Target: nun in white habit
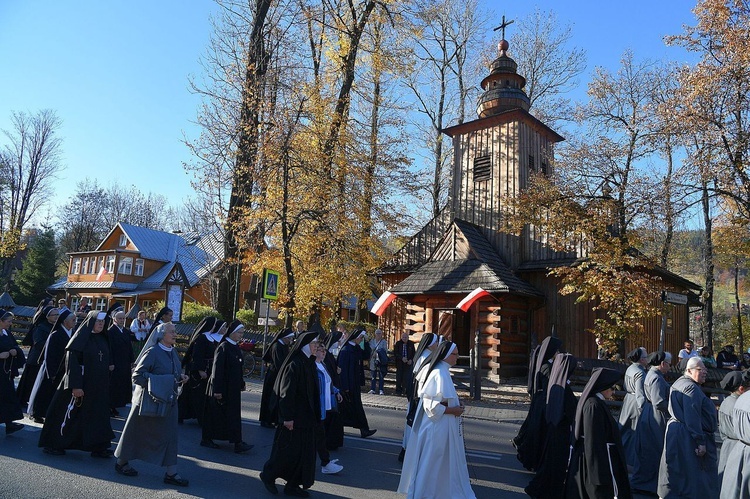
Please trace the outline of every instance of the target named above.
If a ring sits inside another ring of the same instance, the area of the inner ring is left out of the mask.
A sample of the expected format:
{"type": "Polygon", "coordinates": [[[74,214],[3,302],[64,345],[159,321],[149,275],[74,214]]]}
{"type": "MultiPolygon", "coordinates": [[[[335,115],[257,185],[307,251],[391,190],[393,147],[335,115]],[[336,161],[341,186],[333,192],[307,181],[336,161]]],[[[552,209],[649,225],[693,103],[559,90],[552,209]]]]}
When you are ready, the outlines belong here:
{"type": "Polygon", "coordinates": [[[136,365],[132,377],[135,386],[132,407],[115,452],[116,459],[115,470],[120,474],[127,476],[135,476],[139,473],[129,464],[130,460],[137,459],[167,468],[163,483],[179,486],[188,486],[188,480],[177,475],[177,424],[178,413],[175,395],[174,403],[170,404],[163,416],[140,416],[141,397],[149,396],[143,391],[148,389],[150,377],[160,375],[173,375],[175,393],[179,384],[186,382],[188,377],[182,373],[180,360],[174,347],[176,336],[175,326],[171,323],[163,323],[156,327],[148,339],[136,361],[136,365]]]}
{"type": "Polygon", "coordinates": [[[457,394],[450,373],[450,367],[454,365],[458,358],[457,346],[449,341],[445,341],[430,355],[428,362],[418,375],[421,379],[419,393],[420,401],[405,456],[398,492],[410,498],[475,498],[470,482],[459,418],[464,411],[457,394]]]}

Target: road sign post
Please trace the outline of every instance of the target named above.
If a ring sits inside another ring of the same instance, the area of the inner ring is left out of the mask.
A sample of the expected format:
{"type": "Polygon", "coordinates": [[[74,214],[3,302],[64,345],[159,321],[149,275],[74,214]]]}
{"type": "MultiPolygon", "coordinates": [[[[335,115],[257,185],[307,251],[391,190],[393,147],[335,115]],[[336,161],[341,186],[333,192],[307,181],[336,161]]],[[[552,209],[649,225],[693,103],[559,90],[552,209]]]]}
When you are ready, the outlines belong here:
{"type": "MultiPolygon", "coordinates": [[[[278,298],[280,272],[264,269],[262,279],[262,291],[261,298],[267,300],[266,303],[263,340],[263,352],[266,352],[268,331],[270,302],[271,300],[276,301],[278,298]]],[[[265,362],[261,360],[261,378],[264,378],[265,372],[265,362]]]]}

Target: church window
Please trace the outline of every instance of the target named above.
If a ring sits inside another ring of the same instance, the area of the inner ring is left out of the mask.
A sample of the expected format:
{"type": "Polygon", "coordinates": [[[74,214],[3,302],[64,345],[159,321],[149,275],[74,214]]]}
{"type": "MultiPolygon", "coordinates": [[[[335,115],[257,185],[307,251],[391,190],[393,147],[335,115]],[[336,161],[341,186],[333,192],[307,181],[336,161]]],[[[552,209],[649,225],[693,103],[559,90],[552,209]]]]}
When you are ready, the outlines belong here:
{"type": "Polygon", "coordinates": [[[528,165],[529,171],[535,171],[535,160],[533,155],[529,155],[528,158],[528,165]]]}
{"type": "Polygon", "coordinates": [[[475,182],[488,181],[491,177],[491,156],[488,154],[485,155],[474,157],[473,177],[475,182]]]}
{"type": "Polygon", "coordinates": [[[542,162],[541,165],[541,173],[545,175],[549,174],[548,173],[547,163],[546,162],[542,162]]]}

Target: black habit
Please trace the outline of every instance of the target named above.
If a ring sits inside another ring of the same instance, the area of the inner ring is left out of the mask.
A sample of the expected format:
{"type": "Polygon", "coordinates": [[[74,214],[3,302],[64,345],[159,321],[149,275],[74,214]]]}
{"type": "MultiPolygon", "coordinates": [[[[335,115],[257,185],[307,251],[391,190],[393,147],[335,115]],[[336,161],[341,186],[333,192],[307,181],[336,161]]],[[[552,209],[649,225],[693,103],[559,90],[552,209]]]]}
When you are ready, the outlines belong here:
{"type": "Polygon", "coordinates": [[[2,365],[2,372],[0,378],[0,423],[4,423],[7,425],[15,421],[23,418],[22,408],[16,393],[14,379],[18,376],[19,368],[23,366],[25,362],[25,357],[23,352],[12,335],[4,330],[0,331],[0,353],[8,352],[15,350],[16,356],[10,356],[6,359],[0,359],[0,365],[2,365]]]}
{"type": "Polygon", "coordinates": [[[287,481],[286,487],[297,487],[310,488],[314,483],[316,468],[316,450],[315,427],[319,424],[321,412],[317,370],[314,356],[309,356],[304,353],[302,346],[307,345],[318,334],[310,332],[301,334],[281,368],[275,388],[278,399],[279,420],[282,422],[276,430],[272,451],[269,459],[265,464],[260,478],[265,482],[273,482],[277,477],[287,481]],[[284,426],[283,421],[293,421],[293,429],[289,430],[284,426]]]}
{"type": "Polygon", "coordinates": [[[122,407],[131,402],[132,396],[132,384],[131,375],[132,371],[131,367],[135,360],[131,344],[129,331],[125,329],[120,329],[116,323],[109,328],[107,335],[110,343],[110,349],[111,363],[114,367],[110,374],[110,407],[115,408],[122,407]]]}
{"type": "Polygon", "coordinates": [[[340,388],[344,399],[340,405],[340,410],[342,411],[343,425],[360,429],[361,434],[369,431],[369,426],[363,406],[361,398],[361,387],[364,383],[362,366],[363,350],[356,344],[352,342],[347,342],[339,352],[338,365],[341,369],[340,377],[341,379],[341,384],[340,388]]]}
{"type": "Polygon", "coordinates": [[[109,381],[110,352],[108,339],[105,332],[96,334],[92,332],[99,311],[91,311],[66,347],[65,372],[62,380],[53,397],[40,435],[39,446],[56,449],[75,449],[89,451],[102,451],[109,448],[114,435],[110,424],[109,381]],[[79,399],[75,399],[72,394],[73,389],[82,389],[85,395],[79,399]]]}
{"type": "Polygon", "coordinates": [[[178,406],[180,420],[197,418],[199,424],[203,424],[204,411],[208,378],[212,372],[213,360],[216,347],[215,342],[209,340],[206,334],[201,333],[195,340],[190,357],[182,360],[189,378],[183,389],[178,406]],[[201,377],[201,372],[205,373],[205,377],[201,377]],[[184,360],[189,360],[186,364],[184,360]]]}
{"type": "Polygon", "coordinates": [[[239,347],[228,340],[223,340],[217,348],[215,353],[211,375],[208,382],[205,412],[202,428],[202,440],[227,440],[231,443],[242,443],[241,406],[241,393],[245,388],[245,383],[243,375],[243,355],[239,347]],[[214,394],[222,394],[221,401],[214,398],[214,394]]]}
{"type": "Polygon", "coordinates": [[[59,317],[52,330],[42,351],[40,363],[43,367],[44,371],[35,395],[29,404],[29,417],[44,418],[46,414],[53,396],[64,374],[64,368],[65,348],[71,337],[62,325],[66,317],[72,313],[65,310],[59,317]]]}
{"type": "Polygon", "coordinates": [[[267,368],[264,379],[260,404],[259,421],[267,425],[274,425],[279,423],[277,401],[274,389],[274,385],[276,381],[280,367],[289,352],[289,346],[284,343],[280,338],[281,335],[276,335],[264,354],[263,359],[267,364],[267,368]]]}
{"type": "Polygon", "coordinates": [[[45,344],[50,333],[52,326],[45,315],[34,328],[32,337],[33,339],[33,345],[30,350],[25,367],[20,379],[17,391],[19,399],[24,409],[27,405],[40,368],[41,362],[40,358],[45,344]]]}

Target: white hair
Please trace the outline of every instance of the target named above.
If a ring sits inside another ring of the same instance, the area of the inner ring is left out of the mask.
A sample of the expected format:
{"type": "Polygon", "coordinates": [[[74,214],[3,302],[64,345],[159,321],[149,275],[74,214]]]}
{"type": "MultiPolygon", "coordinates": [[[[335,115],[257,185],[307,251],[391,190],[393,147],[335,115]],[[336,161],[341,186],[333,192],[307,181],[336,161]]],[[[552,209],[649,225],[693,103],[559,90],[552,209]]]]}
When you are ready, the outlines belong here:
{"type": "Polygon", "coordinates": [[[698,357],[691,357],[688,361],[687,363],[686,370],[689,370],[694,369],[704,364],[702,360],[698,357]]]}

